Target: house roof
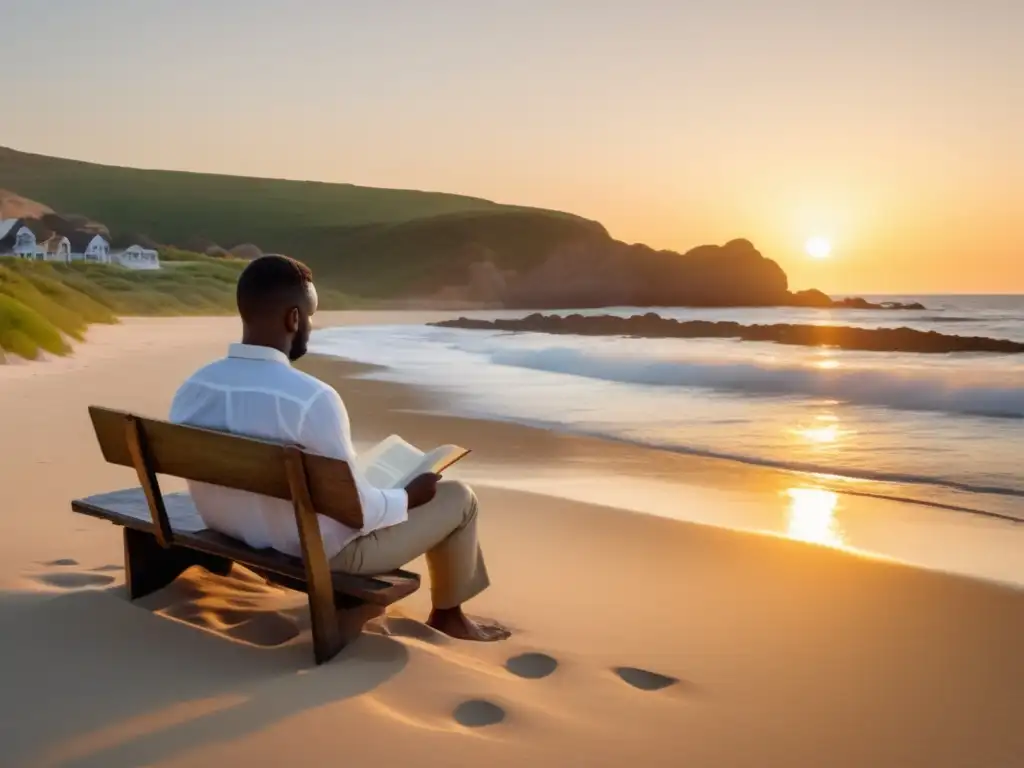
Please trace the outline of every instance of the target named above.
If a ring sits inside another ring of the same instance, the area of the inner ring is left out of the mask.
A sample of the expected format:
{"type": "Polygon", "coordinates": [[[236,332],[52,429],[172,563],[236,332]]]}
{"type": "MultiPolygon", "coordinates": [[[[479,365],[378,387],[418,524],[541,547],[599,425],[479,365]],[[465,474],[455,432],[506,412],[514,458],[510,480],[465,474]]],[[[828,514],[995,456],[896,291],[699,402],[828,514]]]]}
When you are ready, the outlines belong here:
{"type": "Polygon", "coordinates": [[[23,223],[35,236],[37,241],[49,238],[55,232],[37,219],[24,219],[23,223]]]}
{"type": "Polygon", "coordinates": [[[9,219],[0,220],[0,240],[4,240],[8,235],[12,233],[23,220],[19,218],[11,218],[9,219]]]}
{"type": "Polygon", "coordinates": [[[94,232],[84,231],[75,231],[68,235],[71,245],[72,251],[76,253],[83,253],[90,243],[97,237],[103,237],[94,232]]]}
{"type": "Polygon", "coordinates": [[[44,241],[38,243],[39,247],[43,248],[46,253],[54,253],[58,252],[62,241],[67,240],[67,238],[58,234],[54,234],[44,241]]]}

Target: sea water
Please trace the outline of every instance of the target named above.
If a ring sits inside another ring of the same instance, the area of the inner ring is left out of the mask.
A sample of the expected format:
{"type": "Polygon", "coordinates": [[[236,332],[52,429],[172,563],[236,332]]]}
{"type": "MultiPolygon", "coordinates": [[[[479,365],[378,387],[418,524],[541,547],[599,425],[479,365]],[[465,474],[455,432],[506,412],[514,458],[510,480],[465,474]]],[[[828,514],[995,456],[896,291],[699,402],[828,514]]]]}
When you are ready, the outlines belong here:
{"type": "MultiPolygon", "coordinates": [[[[1024,521],[1024,355],[963,353],[941,354],[866,352],[721,339],[657,339],[581,336],[443,328],[410,324],[330,328],[315,334],[312,350],[384,367],[381,377],[430,387],[447,394],[451,412],[629,441],[666,450],[857,481],[858,492],[1024,521]]],[[[788,308],[729,309],[615,308],[584,310],[579,314],[633,315],[652,311],[677,320],[730,320],[745,324],[786,323],[912,328],[943,333],[1024,341],[1024,296],[885,296],[873,300],[920,301],[927,311],[824,310],[788,308]]],[[[475,318],[520,317],[527,312],[465,312],[475,318]]]]}

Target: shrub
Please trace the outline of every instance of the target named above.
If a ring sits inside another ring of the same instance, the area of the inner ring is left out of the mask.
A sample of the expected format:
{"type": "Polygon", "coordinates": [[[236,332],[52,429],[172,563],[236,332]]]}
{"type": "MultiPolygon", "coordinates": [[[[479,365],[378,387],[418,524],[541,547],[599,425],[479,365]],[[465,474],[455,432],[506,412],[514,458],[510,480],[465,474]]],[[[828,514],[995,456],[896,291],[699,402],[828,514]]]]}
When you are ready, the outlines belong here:
{"type": "Polygon", "coordinates": [[[0,295],[0,348],[27,359],[36,359],[40,349],[58,355],[63,355],[70,351],[59,330],[44,317],[37,312],[7,295],[0,295]]]}

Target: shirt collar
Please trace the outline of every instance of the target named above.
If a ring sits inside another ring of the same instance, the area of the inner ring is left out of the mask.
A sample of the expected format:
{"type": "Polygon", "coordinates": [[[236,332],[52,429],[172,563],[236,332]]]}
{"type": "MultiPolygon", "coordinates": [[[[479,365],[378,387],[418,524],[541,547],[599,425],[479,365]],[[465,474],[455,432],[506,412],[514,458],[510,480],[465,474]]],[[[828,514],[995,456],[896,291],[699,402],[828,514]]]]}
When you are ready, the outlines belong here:
{"type": "Polygon", "coordinates": [[[264,346],[244,344],[242,343],[234,343],[229,346],[227,357],[231,358],[273,362],[291,365],[287,356],[279,350],[264,346]]]}

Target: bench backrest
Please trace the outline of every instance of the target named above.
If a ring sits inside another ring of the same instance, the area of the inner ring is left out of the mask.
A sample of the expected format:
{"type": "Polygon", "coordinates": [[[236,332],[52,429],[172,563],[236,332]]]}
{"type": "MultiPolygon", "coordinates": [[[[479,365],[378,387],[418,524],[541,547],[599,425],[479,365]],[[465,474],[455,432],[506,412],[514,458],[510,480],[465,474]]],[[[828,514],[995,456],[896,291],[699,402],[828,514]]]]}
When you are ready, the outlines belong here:
{"type": "Polygon", "coordinates": [[[147,484],[140,466],[144,466],[153,475],[161,474],[255,493],[294,502],[293,488],[301,486],[301,480],[288,476],[295,473],[295,459],[300,458],[298,465],[304,472],[309,501],[316,512],[359,530],[362,526],[362,511],[350,468],[345,462],[299,451],[293,446],[175,424],[91,405],[89,412],[102,453],[107,463],[136,468],[145,488],[147,484]]]}

